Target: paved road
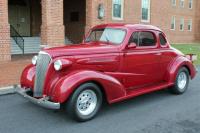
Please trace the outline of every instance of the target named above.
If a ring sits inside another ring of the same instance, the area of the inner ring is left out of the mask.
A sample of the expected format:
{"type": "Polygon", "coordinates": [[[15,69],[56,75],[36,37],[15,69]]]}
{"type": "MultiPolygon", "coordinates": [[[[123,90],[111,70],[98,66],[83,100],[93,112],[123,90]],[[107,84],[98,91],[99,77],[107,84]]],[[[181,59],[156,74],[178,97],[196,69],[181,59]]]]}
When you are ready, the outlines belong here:
{"type": "Polygon", "coordinates": [[[113,133],[200,133],[200,74],[191,83],[188,91],[184,95],[178,96],[172,95],[165,91],[161,91],[142,96],[129,100],[125,102],[118,103],[110,106],[106,106],[102,109],[100,114],[94,120],[84,123],[77,123],[68,118],[64,111],[53,111],[44,109],[30,103],[17,95],[9,95],[0,97],[0,133],[45,133],[113,133]]]}

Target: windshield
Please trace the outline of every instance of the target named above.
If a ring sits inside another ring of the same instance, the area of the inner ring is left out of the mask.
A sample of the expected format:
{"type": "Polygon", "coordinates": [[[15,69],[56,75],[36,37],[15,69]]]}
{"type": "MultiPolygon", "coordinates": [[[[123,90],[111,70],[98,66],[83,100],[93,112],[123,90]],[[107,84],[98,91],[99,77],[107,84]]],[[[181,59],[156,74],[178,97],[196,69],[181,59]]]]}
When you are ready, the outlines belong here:
{"type": "Polygon", "coordinates": [[[91,32],[89,36],[86,40],[86,42],[93,42],[97,41],[110,43],[117,44],[121,44],[123,41],[125,37],[126,33],[126,31],[122,29],[106,28],[102,28],[104,29],[96,29],[91,32]]]}

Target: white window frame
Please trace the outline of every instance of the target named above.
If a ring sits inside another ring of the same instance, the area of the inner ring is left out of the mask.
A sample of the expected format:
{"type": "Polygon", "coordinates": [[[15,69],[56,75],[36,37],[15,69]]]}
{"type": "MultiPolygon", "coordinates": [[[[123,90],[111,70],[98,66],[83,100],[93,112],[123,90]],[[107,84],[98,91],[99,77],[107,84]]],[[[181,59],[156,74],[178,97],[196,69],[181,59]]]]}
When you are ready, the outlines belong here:
{"type": "Polygon", "coordinates": [[[146,20],[142,19],[142,6],[143,0],[141,0],[141,22],[144,22],[149,23],[151,18],[150,14],[151,16],[151,0],[149,0],[148,10],[149,8],[148,13],[148,19],[146,20]]]}
{"type": "Polygon", "coordinates": [[[176,6],[176,0],[172,0],[172,6],[176,6]]]}
{"type": "Polygon", "coordinates": [[[190,24],[190,28],[189,30],[187,26],[187,29],[188,31],[192,31],[192,22],[193,24],[192,19],[189,19],[188,22],[188,27],[190,24]]]}
{"type": "Polygon", "coordinates": [[[171,30],[175,30],[176,28],[176,17],[174,16],[173,15],[171,19],[170,28],[171,30]],[[172,26],[172,22],[174,25],[174,29],[172,29],[171,24],[172,26]]]}
{"type": "Polygon", "coordinates": [[[184,23],[185,23],[184,20],[185,22],[184,18],[182,18],[180,19],[180,23],[179,27],[180,31],[184,31],[184,23]],[[180,26],[182,25],[180,24],[183,24],[183,25],[182,29],[183,28],[182,30],[180,26]],[[183,22],[183,23],[182,23],[182,22],[183,22]]]}
{"type": "Polygon", "coordinates": [[[179,3],[181,8],[184,8],[185,4],[185,0],[180,0],[179,3]],[[183,6],[182,4],[183,2],[183,6]]]}
{"type": "Polygon", "coordinates": [[[113,13],[114,11],[114,5],[113,7],[114,3],[114,0],[112,0],[112,19],[115,20],[123,20],[124,16],[124,0],[121,0],[121,9],[122,7],[121,12],[121,17],[115,17],[113,13]]]}
{"type": "Polygon", "coordinates": [[[189,0],[189,9],[192,9],[193,7],[193,0],[189,0]],[[191,3],[191,8],[190,6],[191,3]]]}

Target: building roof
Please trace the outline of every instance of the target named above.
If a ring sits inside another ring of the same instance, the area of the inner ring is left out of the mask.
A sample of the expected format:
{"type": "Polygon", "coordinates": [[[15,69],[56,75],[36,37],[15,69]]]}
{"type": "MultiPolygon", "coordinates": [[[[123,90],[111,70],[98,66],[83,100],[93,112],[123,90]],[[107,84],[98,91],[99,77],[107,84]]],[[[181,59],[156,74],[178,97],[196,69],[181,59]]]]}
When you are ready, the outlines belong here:
{"type": "Polygon", "coordinates": [[[123,27],[135,29],[154,30],[163,31],[157,27],[152,25],[138,24],[132,24],[118,23],[110,23],[108,24],[103,24],[95,26],[95,28],[106,27],[123,27]]]}

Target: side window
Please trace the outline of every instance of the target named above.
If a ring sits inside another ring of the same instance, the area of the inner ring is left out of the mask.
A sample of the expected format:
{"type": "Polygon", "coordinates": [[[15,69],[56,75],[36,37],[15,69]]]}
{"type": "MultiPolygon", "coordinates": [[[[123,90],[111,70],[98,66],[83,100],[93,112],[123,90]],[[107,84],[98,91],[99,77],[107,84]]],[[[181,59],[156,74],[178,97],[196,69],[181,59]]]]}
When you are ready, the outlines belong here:
{"type": "Polygon", "coordinates": [[[156,40],[154,34],[151,32],[140,32],[139,35],[139,45],[140,47],[147,46],[155,46],[156,44],[156,40]]]}
{"type": "Polygon", "coordinates": [[[159,35],[159,37],[161,46],[164,46],[168,43],[167,42],[165,38],[162,34],[161,32],[159,35]]]}
{"type": "Polygon", "coordinates": [[[138,36],[139,38],[139,32],[134,32],[131,37],[129,41],[129,43],[135,43],[138,47],[139,41],[138,36]]]}

